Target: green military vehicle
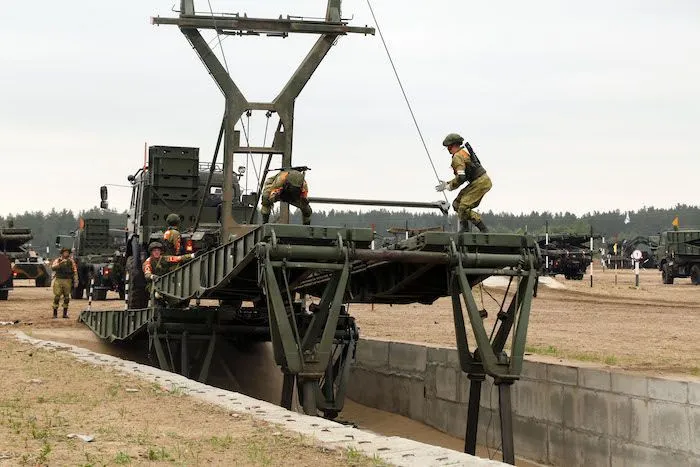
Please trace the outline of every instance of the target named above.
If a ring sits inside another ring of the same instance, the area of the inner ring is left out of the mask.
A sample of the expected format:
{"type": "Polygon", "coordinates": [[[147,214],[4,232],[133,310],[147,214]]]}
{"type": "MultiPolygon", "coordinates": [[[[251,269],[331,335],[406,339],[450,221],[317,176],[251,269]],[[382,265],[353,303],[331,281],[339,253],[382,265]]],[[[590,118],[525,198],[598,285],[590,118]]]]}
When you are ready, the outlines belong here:
{"type": "Polygon", "coordinates": [[[685,278],[690,277],[693,284],[700,285],[700,230],[681,230],[677,231],[666,231],[661,234],[658,249],[656,250],[658,266],[662,273],[662,279],[664,284],[673,284],[675,278],[685,278]]]}
{"type": "Polygon", "coordinates": [[[34,280],[36,287],[45,287],[50,285],[52,274],[50,269],[42,257],[36,254],[32,249],[25,246],[33,237],[31,230],[27,228],[18,228],[13,226],[0,229],[0,249],[11,263],[11,273],[13,279],[17,279],[34,280]]]}
{"type": "MultiPolygon", "coordinates": [[[[128,180],[132,187],[132,194],[128,215],[126,234],[125,267],[129,293],[127,299],[129,308],[143,308],[147,306],[148,299],[142,265],[148,255],[148,245],[154,241],[162,241],[168,214],[177,213],[181,220],[180,228],[183,253],[208,250],[221,244],[220,206],[222,202],[223,172],[221,165],[200,164],[198,147],[152,146],[148,150],[149,157],[147,166],[128,176],[128,180]]],[[[240,223],[248,222],[256,204],[256,193],[242,194],[238,180],[242,173],[238,173],[233,179],[233,216],[240,223]]],[[[107,186],[100,188],[103,209],[107,207],[107,186]]]]}
{"type": "MultiPolygon", "coordinates": [[[[124,266],[125,260],[123,252],[119,251],[119,242],[115,242],[115,236],[110,233],[109,220],[100,218],[80,218],[79,227],[71,236],[73,240],[72,248],[78,271],[78,286],[72,289],[72,298],[80,299],[89,294],[91,283],[93,284],[93,300],[106,300],[108,290],[117,292],[122,300],[125,296],[124,279],[124,266]]],[[[56,239],[56,246],[61,247],[60,235],[56,239]]]]}
{"type": "Polygon", "coordinates": [[[9,295],[9,291],[13,289],[13,278],[11,265],[10,260],[8,256],[0,252],[0,300],[7,300],[9,295]]]}

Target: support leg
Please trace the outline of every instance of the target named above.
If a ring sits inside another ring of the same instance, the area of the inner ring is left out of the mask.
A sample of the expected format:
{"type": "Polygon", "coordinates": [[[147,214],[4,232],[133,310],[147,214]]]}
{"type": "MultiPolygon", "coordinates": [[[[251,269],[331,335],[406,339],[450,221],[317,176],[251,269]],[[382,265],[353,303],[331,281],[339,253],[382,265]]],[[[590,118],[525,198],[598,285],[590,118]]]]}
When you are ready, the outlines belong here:
{"type": "Polygon", "coordinates": [[[302,401],[303,409],[305,414],[310,415],[317,416],[318,414],[317,406],[316,401],[316,387],[319,381],[315,380],[303,380],[302,391],[302,401]]]}
{"type": "Polygon", "coordinates": [[[206,382],[214,351],[216,340],[216,333],[212,333],[209,343],[204,361],[203,361],[201,370],[199,376],[198,381],[203,383],[206,382]]]}
{"type": "Polygon", "coordinates": [[[180,354],[181,360],[180,364],[181,370],[182,375],[189,378],[189,364],[188,341],[188,331],[183,331],[181,338],[181,350],[180,354]]]}
{"type": "Polygon", "coordinates": [[[485,375],[481,374],[469,374],[468,377],[470,381],[470,387],[466,429],[465,438],[465,445],[464,452],[472,455],[476,454],[477,435],[481,392],[481,388],[482,384],[485,379],[485,375]]]}
{"type": "Polygon", "coordinates": [[[160,338],[155,330],[154,330],[152,335],[153,345],[156,352],[157,357],[160,368],[165,371],[170,371],[170,367],[164,352],[160,338]]]}
{"type": "Polygon", "coordinates": [[[281,401],[280,405],[284,408],[291,410],[292,406],[294,384],[295,382],[295,375],[288,373],[284,373],[283,380],[281,401]]]}
{"type": "Polygon", "coordinates": [[[499,393],[499,410],[501,429],[503,462],[511,465],[515,465],[514,456],[514,449],[513,432],[511,398],[511,388],[512,382],[507,381],[503,382],[496,382],[499,393]]]}

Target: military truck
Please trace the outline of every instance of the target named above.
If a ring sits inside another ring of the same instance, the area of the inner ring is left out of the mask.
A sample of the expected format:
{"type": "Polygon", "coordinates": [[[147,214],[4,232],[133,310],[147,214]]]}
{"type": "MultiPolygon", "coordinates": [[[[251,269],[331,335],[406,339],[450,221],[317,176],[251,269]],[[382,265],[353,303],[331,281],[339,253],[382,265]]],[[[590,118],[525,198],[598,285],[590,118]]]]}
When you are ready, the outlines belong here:
{"type": "Polygon", "coordinates": [[[690,277],[693,284],[700,285],[700,230],[680,230],[678,231],[668,231],[661,233],[659,246],[656,251],[657,255],[658,268],[662,273],[662,280],[664,284],[673,284],[675,278],[685,278],[690,277]]]}
{"type": "Polygon", "coordinates": [[[591,262],[591,253],[587,245],[590,241],[591,235],[550,234],[548,243],[546,237],[542,236],[538,237],[538,243],[543,259],[543,274],[554,276],[560,274],[564,275],[567,280],[582,280],[588,266],[591,262]]]}
{"type": "MultiPolygon", "coordinates": [[[[81,299],[89,292],[91,281],[94,281],[93,288],[93,300],[105,300],[108,291],[117,292],[122,300],[125,296],[124,273],[125,256],[123,252],[119,250],[119,244],[110,233],[109,220],[100,218],[80,218],[78,229],[70,235],[72,242],[73,257],[78,269],[78,286],[72,289],[72,298],[81,299]]],[[[61,247],[61,236],[56,236],[56,246],[61,247]]]]}
{"type": "Polygon", "coordinates": [[[658,268],[656,252],[659,246],[659,236],[637,236],[630,239],[625,239],[617,242],[617,253],[615,255],[614,244],[607,245],[607,252],[609,256],[611,266],[616,265],[621,268],[631,268],[635,266],[631,256],[634,251],[638,250],[642,252],[642,258],[640,261],[640,267],[653,269],[658,268]]]}
{"type": "MultiPolygon", "coordinates": [[[[198,147],[152,146],[148,150],[148,166],[139,169],[127,178],[132,187],[132,195],[128,213],[124,269],[128,278],[128,308],[145,308],[148,302],[142,265],[147,257],[148,245],[155,241],[162,241],[168,214],[175,213],[181,217],[182,253],[208,250],[221,244],[220,206],[222,202],[223,170],[221,165],[200,164],[198,147]]],[[[257,203],[257,193],[242,195],[238,179],[244,174],[240,168],[233,180],[233,215],[237,222],[248,223],[257,203]]],[[[101,207],[106,208],[108,195],[107,186],[101,186],[100,191],[102,200],[101,207]]]]}

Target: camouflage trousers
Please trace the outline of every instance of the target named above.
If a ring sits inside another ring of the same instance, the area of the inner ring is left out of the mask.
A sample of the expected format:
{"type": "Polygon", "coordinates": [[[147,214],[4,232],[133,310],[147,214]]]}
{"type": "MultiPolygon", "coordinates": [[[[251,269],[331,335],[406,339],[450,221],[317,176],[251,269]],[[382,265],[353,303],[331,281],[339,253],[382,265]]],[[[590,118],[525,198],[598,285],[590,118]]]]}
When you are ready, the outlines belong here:
{"type": "Polygon", "coordinates": [[[69,303],[71,295],[73,280],[71,279],[67,279],[55,278],[52,286],[54,295],[53,302],[53,308],[54,310],[58,308],[61,296],[63,296],[63,308],[68,308],[69,303]]]}
{"type": "MultiPolygon", "coordinates": [[[[300,198],[297,200],[288,201],[289,204],[297,208],[301,211],[304,224],[310,224],[312,210],[308,201],[307,198],[300,198]]],[[[270,196],[269,194],[263,193],[261,200],[261,214],[265,216],[270,214],[274,203],[279,200],[274,196],[270,196]]]]}
{"type": "Polygon", "coordinates": [[[492,183],[487,174],[483,174],[461,190],[451,205],[458,214],[458,218],[463,221],[471,221],[476,224],[481,221],[481,215],[472,209],[478,207],[485,194],[492,188],[492,183]]]}

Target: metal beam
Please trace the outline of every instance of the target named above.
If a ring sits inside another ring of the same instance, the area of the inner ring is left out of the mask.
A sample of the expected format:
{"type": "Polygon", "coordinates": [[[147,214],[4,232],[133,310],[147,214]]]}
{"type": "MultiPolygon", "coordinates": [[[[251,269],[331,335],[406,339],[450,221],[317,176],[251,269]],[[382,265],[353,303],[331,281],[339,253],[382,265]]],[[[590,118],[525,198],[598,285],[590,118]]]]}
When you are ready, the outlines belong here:
{"type": "Polygon", "coordinates": [[[376,206],[398,207],[415,208],[438,209],[447,214],[449,206],[445,201],[424,202],[414,201],[401,201],[383,200],[361,199],[339,198],[316,197],[312,197],[308,199],[310,203],[319,204],[336,204],[353,205],[376,206]]]}
{"type": "Polygon", "coordinates": [[[177,18],[151,17],[151,23],[155,25],[174,25],[181,28],[214,29],[223,34],[243,32],[245,33],[264,34],[270,33],[283,34],[296,33],[344,35],[350,33],[354,33],[374,35],[376,29],[369,27],[353,27],[341,22],[315,21],[292,19],[276,19],[218,16],[207,16],[199,15],[189,16],[183,15],[177,18]]]}

